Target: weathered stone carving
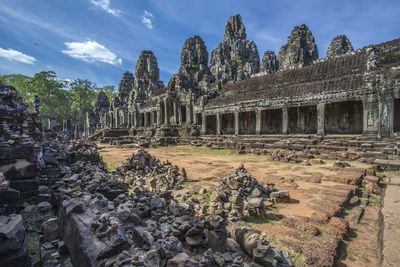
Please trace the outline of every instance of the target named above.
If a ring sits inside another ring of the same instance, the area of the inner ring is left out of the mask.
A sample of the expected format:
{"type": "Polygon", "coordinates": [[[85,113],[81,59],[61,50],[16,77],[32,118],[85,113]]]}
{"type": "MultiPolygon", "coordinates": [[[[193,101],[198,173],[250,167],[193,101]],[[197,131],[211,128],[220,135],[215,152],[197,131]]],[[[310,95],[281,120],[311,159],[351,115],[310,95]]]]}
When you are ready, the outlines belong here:
{"type": "Polygon", "coordinates": [[[264,54],[261,65],[260,72],[270,74],[277,72],[279,68],[279,63],[275,54],[273,51],[266,51],[264,54]]]}
{"type": "Polygon", "coordinates": [[[288,38],[288,43],[281,47],[279,55],[279,60],[281,69],[285,70],[300,67],[306,66],[311,64],[318,59],[318,50],[312,33],[306,25],[303,24],[294,28],[291,34],[288,38]]]}
{"type": "Polygon", "coordinates": [[[95,107],[94,111],[99,112],[106,112],[108,111],[110,107],[110,103],[107,95],[105,92],[101,91],[102,92],[99,92],[96,98],[95,107]]]}
{"type": "Polygon", "coordinates": [[[327,52],[327,56],[329,57],[333,57],[342,55],[347,54],[354,51],[353,47],[350,41],[347,37],[346,35],[337,35],[339,36],[335,36],[330,45],[327,52]]]}
{"type": "Polygon", "coordinates": [[[158,90],[162,88],[159,79],[159,70],[157,60],[153,52],[149,50],[142,51],[142,52],[137,61],[136,68],[136,78],[134,90],[135,90],[138,97],[143,97],[148,96],[158,90]]]}
{"type": "Polygon", "coordinates": [[[172,90],[179,90],[181,89],[193,91],[201,89],[206,89],[210,81],[211,77],[210,71],[208,65],[208,54],[207,49],[201,37],[197,35],[188,39],[187,39],[182,49],[181,58],[181,65],[177,74],[172,77],[170,82],[168,88],[172,90]]]}
{"type": "Polygon", "coordinates": [[[246,39],[246,32],[240,15],[236,15],[230,17],[226,26],[224,37],[224,41],[217,48],[212,51],[211,56],[210,70],[216,80],[224,82],[229,81],[234,81],[246,79],[252,75],[259,72],[260,64],[259,56],[256,44],[246,39]]]}
{"type": "Polygon", "coordinates": [[[128,101],[129,96],[134,87],[134,83],[135,81],[134,77],[132,73],[128,71],[126,71],[123,75],[121,82],[120,80],[119,89],[119,95],[124,104],[126,104],[128,101]]]}

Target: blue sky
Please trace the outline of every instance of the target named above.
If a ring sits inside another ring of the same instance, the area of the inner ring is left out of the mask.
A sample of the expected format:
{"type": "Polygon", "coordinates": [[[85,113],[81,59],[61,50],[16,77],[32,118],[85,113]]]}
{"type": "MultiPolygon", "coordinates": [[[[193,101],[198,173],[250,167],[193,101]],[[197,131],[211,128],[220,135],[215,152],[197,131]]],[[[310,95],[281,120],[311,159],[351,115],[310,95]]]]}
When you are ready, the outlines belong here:
{"type": "Polygon", "coordinates": [[[125,69],[134,72],[137,57],[143,49],[152,49],[158,60],[162,80],[166,85],[179,66],[181,49],[185,40],[198,33],[204,40],[210,53],[222,40],[226,22],[230,15],[241,14],[246,27],[248,39],[256,42],[261,57],[265,50],[273,50],[278,53],[294,26],[304,23],[309,26],[317,42],[320,57],[324,57],[328,46],[334,35],[347,34],[355,49],[371,44],[379,43],[400,37],[400,0],[394,0],[233,0],[65,0],[0,0],[0,74],[20,73],[30,75],[43,70],[54,70],[61,79],[87,78],[100,86],[118,84],[125,69]]]}

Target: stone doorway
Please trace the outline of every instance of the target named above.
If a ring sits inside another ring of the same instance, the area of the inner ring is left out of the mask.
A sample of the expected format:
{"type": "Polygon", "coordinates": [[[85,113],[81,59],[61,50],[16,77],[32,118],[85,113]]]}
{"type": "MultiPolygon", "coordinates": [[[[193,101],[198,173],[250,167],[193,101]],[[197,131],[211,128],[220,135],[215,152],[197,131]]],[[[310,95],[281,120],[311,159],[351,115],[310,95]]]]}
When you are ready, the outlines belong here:
{"type": "Polygon", "coordinates": [[[288,133],[291,134],[317,134],[317,108],[315,104],[311,106],[293,107],[288,108],[288,118],[289,122],[288,133]]]}
{"type": "Polygon", "coordinates": [[[195,114],[196,118],[196,125],[202,125],[202,114],[201,113],[197,113],[195,114]]]}
{"type": "Polygon", "coordinates": [[[363,130],[363,108],[362,101],[346,101],[344,102],[338,102],[334,103],[326,104],[325,109],[325,134],[362,134],[363,130]]]}
{"type": "Polygon", "coordinates": [[[217,126],[217,122],[216,115],[206,115],[206,134],[211,135],[216,135],[217,131],[216,132],[217,126]]]}
{"type": "Polygon", "coordinates": [[[400,99],[395,99],[394,102],[393,120],[393,131],[396,132],[400,132],[400,99]]]}
{"type": "Polygon", "coordinates": [[[143,127],[145,126],[145,118],[144,113],[140,113],[140,126],[143,127]]]}
{"type": "Polygon", "coordinates": [[[270,110],[265,110],[261,111],[261,134],[281,134],[282,132],[282,109],[272,109],[270,110]]]}
{"type": "Polygon", "coordinates": [[[239,134],[250,135],[255,134],[256,132],[256,116],[255,111],[249,111],[247,112],[240,112],[239,115],[239,134]]]}
{"type": "Polygon", "coordinates": [[[187,122],[186,106],[181,106],[180,109],[181,113],[180,111],[181,118],[179,119],[181,119],[180,123],[182,124],[187,122]]]}
{"type": "Polygon", "coordinates": [[[234,113],[228,113],[224,114],[221,114],[221,134],[235,134],[235,118],[234,113]]]}

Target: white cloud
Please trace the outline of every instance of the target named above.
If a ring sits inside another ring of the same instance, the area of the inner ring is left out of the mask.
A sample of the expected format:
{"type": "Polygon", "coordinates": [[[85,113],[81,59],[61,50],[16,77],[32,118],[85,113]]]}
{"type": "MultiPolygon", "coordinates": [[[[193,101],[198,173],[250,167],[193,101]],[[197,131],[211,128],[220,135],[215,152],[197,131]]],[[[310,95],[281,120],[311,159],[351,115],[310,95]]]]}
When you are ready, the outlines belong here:
{"type": "Polygon", "coordinates": [[[0,47],[0,57],[4,58],[10,61],[22,63],[27,64],[33,65],[36,60],[34,57],[27,55],[19,51],[12,49],[4,49],[0,47]]]}
{"type": "Polygon", "coordinates": [[[107,12],[115,16],[117,16],[119,15],[121,11],[120,10],[111,8],[111,0],[91,0],[91,2],[92,4],[97,6],[101,8],[107,12]]]}
{"type": "Polygon", "coordinates": [[[71,57],[82,60],[86,62],[101,62],[113,65],[117,65],[122,64],[122,59],[118,57],[104,46],[95,41],[90,40],[85,42],[66,42],[65,44],[67,48],[66,50],[62,50],[63,53],[68,55],[71,57]]]}
{"type": "Polygon", "coordinates": [[[149,12],[146,10],[144,10],[144,15],[143,13],[142,19],[141,21],[143,25],[149,29],[153,29],[152,18],[153,18],[153,14],[149,12]]]}

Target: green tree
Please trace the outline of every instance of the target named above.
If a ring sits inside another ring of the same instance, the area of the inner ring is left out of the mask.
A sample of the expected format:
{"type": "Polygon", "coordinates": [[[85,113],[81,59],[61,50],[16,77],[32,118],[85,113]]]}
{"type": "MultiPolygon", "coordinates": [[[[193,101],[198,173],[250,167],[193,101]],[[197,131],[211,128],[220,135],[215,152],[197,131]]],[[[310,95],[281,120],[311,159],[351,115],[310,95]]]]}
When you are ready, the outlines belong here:
{"type": "Polygon", "coordinates": [[[8,75],[0,76],[0,81],[4,84],[14,87],[27,105],[31,108],[33,108],[33,99],[34,97],[31,91],[30,84],[31,77],[19,74],[11,74],[13,75],[8,75]]]}
{"type": "Polygon", "coordinates": [[[70,95],[71,99],[71,104],[73,121],[75,124],[82,125],[85,123],[86,115],[87,112],[93,111],[95,99],[96,99],[96,86],[88,80],[78,79],[69,84],[70,89],[68,91],[70,95]]]}
{"type": "Polygon", "coordinates": [[[42,116],[54,117],[60,122],[64,119],[69,117],[71,105],[70,104],[70,98],[66,90],[64,90],[65,86],[66,86],[65,82],[58,80],[55,72],[51,71],[43,71],[35,74],[28,84],[30,92],[29,93],[29,97],[33,98],[36,94],[40,100],[40,112],[42,116]]]}
{"type": "Polygon", "coordinates": [[[98,91],[102,91],[106,93],[109,100],[111,101],[117,94],[117,92],[115,92],[115,87],[112,85],[107,85],[109,86],[97,87],[96,90],[98,91]]]}

